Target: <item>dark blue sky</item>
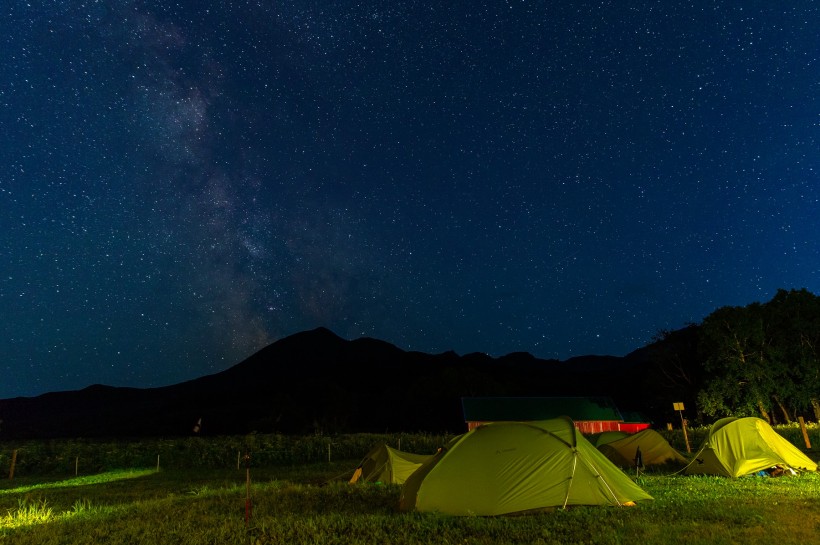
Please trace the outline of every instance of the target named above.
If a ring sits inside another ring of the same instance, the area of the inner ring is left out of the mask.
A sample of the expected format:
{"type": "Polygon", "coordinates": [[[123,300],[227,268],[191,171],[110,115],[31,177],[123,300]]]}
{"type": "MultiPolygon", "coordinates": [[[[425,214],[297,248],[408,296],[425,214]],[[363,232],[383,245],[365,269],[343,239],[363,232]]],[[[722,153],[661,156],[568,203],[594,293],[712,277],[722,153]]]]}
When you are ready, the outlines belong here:
{"type": "Polygon", "coordinates": [[[86,1],[9,2],[0,9],[0,377],[0,398],[85,387],[93,383],[142,387],[169,384],[223,370],[283,336],[324,325],[345,338],[377,337],[410,351],[506,354],[524,350],[544,359],[593,354],[623,355],[648,343],[657,332],[699,322],[718,307],[770,300],[778,288],[820,290],[820,13],[813,2],[382,2],[86,1]]]}

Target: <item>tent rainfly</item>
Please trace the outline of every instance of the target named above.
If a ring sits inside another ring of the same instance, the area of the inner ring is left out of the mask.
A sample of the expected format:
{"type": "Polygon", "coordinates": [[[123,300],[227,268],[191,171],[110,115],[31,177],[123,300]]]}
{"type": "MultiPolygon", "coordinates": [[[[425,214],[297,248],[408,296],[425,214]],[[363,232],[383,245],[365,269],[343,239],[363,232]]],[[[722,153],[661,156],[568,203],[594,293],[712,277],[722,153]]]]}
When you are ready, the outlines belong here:
{"type": "Polygon", "coordinates": [[[598,450],[616,465],[620,467],[635,467],[637,455],[639,448],[642,466],[662,465],[668,463],[677,463],[683,467],[689,460],[673,448],[656,430],[646,429],[635,434],[626,436],[612,441],[597,445],[598,450]]]}
{"type": "Polygon", "coordinates": [[[728,417],[718,421],[712,426],[704,443],[685,470],[686,474],[693,475],[697,474],[720,475],[730,477],[738,477],[777,467],[785,469],[816,471],[818,466],[795,446],[772,429],[770,425],[762,419],[753,417],[740,418],[728,417]]]}
{"type": "Polygon", "coordinates": [[[431,511],[460,516],[488,516],[527,512],[578,505],[601,505],[624,506],[652,498],[586,440],[568,417],[532,422],[495,422],[482,425],[454,439],[410,476],[401,489],[400,510],[431,511]]]}
{"type": "Polygon", "coordinates": [[[405,452],[394,449],[384,444],[380,444],[371,449],[354,472],[353,476],[349,482],[353,483],[360,482],[372,482],[401,484],[424,462],[433,456],[431,455],[422,455],[405,452]]]}
{"type": "Polygon", "coordinates": [[[607,431],[598,433],[587,436],[590,442],[594,444],[597,447],[629,436],[629,434],[625,432],[619,431],[607,431]]]}

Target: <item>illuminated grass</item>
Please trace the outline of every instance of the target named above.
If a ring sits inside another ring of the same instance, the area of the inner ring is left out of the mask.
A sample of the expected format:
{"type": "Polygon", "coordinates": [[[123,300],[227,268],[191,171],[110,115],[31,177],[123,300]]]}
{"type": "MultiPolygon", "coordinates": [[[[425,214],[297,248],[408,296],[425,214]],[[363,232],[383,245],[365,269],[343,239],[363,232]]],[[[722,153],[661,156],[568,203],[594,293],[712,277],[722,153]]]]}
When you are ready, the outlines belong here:
{"type": "Polygon", "coordinates": [[[0,528],[15,528],[48,522],[54,520],[54,514],[52,509],[48,507],[45,500],[36,501],[32,502],[21,499],[16,509],[11,510],[4,516],[0,517],[0,528]]]}
{"type": "Polygon", "coordinates": [[[76,487],[101,484],[126,479],[132,479],[154,474],[156,470],[144,469],[111,471],[95,475],[78,477],[57,481],[22,485],[14,488],[0,489],[0,495],[27,493],[37,490],[53,488],[76,487]]]}
{"type": "Polygon", "coordinates": [[[127,479],[134,479],[153,474],[155,470],[121,470],[57,481],[31,484],[0,490],[0,495],[17,497],[17,507],[6,507],[6,514],[0,517],[0,538],[5,534],[4,530],[48,523],[67,519],[71,517],[91,517],[112,512],[113,508],[104,506],[94,506],[89,498],[77,498],[67,510],[61,511],[55,510],[45,496],[35,497],[33,493],[59,490],[63,493],[54,493],[53,497],[58,498],[66,495],[65,490],[110,483],[127,479]]]}
{"type": "Polygon", "coordinates": [[[687,545],[710,544],[786,545],[812,543],[820,529],[820,473],[780,478],[749,477],[737,479],[656,475],[642,475],[638,483],[656,499],[633,508],[581,507],[519,517],[451,517],[428,513],[400,513],[397,509],[400,487],[393,485],[349,485],[341,479],[330,479],[349,464],[321,465],[251,471],[251,523],[245,526],[246,474],[244,470],[205,471],[118,472],[142,477],[115,479],[116,472],[85,479],[72,479],[39,487],[18,487],[0,496],[0,544],[26,545],[49,543],[93,544],[100,543],[164,544],[249,543],[253,545],[315,543],[355,544],[390,543],[396,545],[467,543],[474,545],[541,544],[625,544],[658,545],[679,542],[687,545]]]}

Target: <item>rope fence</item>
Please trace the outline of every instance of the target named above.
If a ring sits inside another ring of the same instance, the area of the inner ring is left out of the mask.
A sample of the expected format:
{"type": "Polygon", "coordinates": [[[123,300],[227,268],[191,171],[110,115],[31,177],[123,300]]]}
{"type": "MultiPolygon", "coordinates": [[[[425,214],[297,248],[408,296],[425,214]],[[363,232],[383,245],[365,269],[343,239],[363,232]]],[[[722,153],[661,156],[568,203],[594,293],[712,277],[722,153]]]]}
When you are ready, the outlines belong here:
{"type": "Polygon", "coordinates": [[[254,434],[243,436],[170,438],[119,440],[64,439],[0,442],[0,471],[8,471],[8,477],[34,475],[85,475],[118,469],[139,468],[178,469],[211,469],[236,468],[239,460],[246,453],[251,453],[254,467],[269,467],[301,465],[351,460],[360,461],[372,447],[382,443],[411,452],[423,454],[434,452],[453,436],[420,434],[356,434],[333,436],[314,436],[296,437],[274,434],[254,434]]]}

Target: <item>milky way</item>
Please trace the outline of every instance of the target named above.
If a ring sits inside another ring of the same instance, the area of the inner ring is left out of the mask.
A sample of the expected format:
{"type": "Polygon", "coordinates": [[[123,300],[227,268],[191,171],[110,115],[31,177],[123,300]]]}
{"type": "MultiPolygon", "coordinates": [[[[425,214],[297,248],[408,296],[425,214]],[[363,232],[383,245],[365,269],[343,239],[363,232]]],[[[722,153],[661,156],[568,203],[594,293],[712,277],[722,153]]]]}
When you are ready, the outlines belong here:
{"type": "Polygon", "coordinates": [[[820,294],[820,145],[820,14],[815,6],[747,6],[710,2],[474,2],[439,6],[423,2],[157,2],[14,2],[0,10],[3,62],[0,66],[0,317],[0,398],[79,388],[95,383],[144,387],[174,383],[225,369],[282,336],[324,325],[346,338],[375,336],[412,351],[503,354],[517,350],[559,359],[587,353],[622,355],[646,344],[660,331],[697,323],[717,307],[770,300],[778,288],[805,288],[820,294]]]}

